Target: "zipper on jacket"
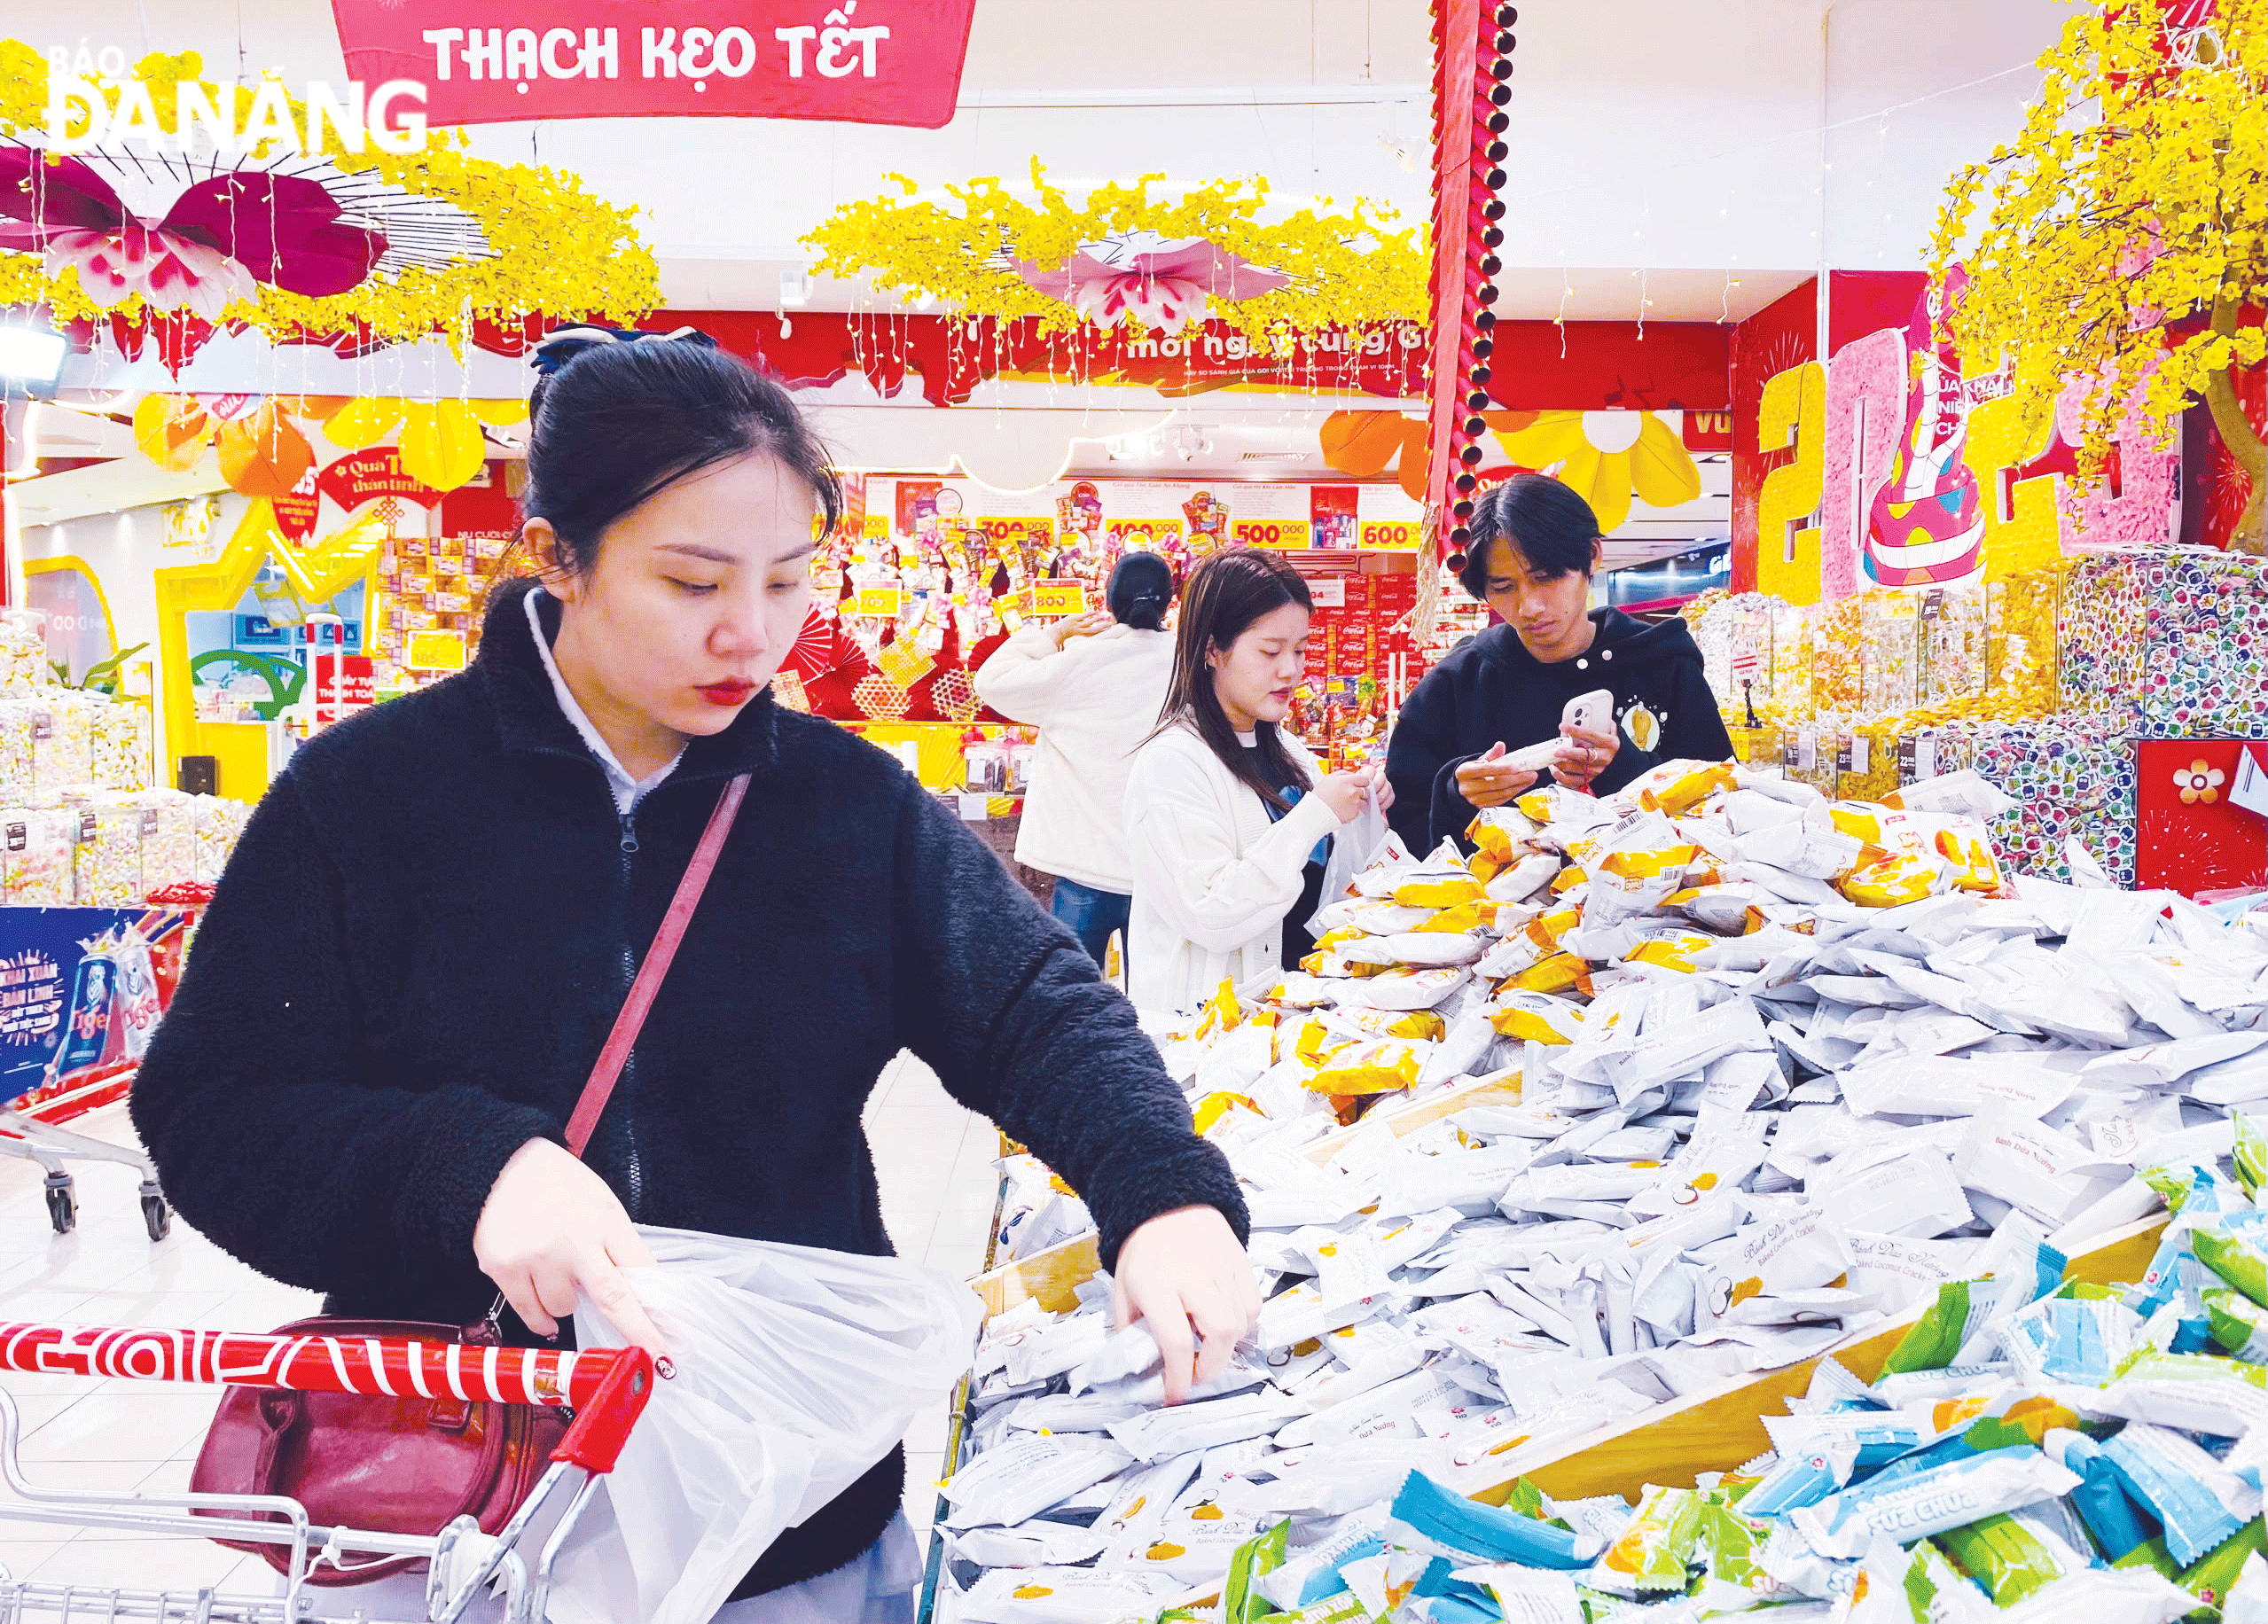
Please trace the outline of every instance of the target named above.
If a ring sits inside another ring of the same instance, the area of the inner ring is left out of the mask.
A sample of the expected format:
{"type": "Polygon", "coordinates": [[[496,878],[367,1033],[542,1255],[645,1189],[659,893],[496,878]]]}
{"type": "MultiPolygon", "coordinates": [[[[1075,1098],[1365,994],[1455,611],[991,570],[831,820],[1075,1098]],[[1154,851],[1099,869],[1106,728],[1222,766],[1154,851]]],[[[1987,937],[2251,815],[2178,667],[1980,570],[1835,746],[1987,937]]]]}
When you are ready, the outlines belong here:
{"type": "MultiPolygon", "coordinates": [[[[629,928],[633,861],[640,847],[635,831],[634,810],[618,812],[621,838],[622,916],[623,925],[622,956],[623,995],[626,998],[636,974],[635,954],[629,928]]],[[[642,1177],[635,1125],[634,1094],[630,1087],[635,1066],[635,1052],[626,1058],[620,1081],[622,1097],[622,1116],[627,1149],[626,1182],[628,1188],[627,1213],[634,1222],[639,1219],[642,1204],[642,1177]]]]}

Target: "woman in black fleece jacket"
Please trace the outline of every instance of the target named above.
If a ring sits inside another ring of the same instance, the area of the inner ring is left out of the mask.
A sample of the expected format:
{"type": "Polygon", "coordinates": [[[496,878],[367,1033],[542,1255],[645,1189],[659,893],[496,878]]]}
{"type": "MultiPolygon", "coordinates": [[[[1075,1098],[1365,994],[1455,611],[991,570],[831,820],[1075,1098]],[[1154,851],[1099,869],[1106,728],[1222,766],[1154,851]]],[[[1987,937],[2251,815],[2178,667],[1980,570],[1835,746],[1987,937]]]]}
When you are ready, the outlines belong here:
{"type": "MultiPolygon", "coordinates": [[[[903,1047],[932,1065],[950,1093],[1029,1146],[1086,1198],[1123,1299],[1159,1332],[1176,1393],[1219,1368],[1256,1311],[1241,1198],[1223,1156],[1201,1139],[1130,1006],[982,845],[889,757],[830,723],[778,707],[765,687],[804,618],[814,505],[833,524],[839,496],[820,450],[779,386],[704,342],[593,344],[538,386],[527,506],[545,588],[519,582],[497,596],[470,670],[338,725],[303,746],[260,804],[224,876],[132,1096],[132,1115],[181,1214],[229,1252],[277,1279],[325,1292],[332,1314],[469,1323],[506,1293],[508,1341],[553,1331],[583,1289],[633,1340],[666,1354],[618,1270],[649,1261],[634,1223],[888,1255],[861,1111],[882,1067],[903,1047]],[[723,785],[752,773],[747,802],[582,1165],[561,1148],[562,1129],[723,785]]],[[[859,1558],[891,1523],[903,1489],[901,1450],[766,1552],[735,1599],[799,1583],[859,1558]]]]}

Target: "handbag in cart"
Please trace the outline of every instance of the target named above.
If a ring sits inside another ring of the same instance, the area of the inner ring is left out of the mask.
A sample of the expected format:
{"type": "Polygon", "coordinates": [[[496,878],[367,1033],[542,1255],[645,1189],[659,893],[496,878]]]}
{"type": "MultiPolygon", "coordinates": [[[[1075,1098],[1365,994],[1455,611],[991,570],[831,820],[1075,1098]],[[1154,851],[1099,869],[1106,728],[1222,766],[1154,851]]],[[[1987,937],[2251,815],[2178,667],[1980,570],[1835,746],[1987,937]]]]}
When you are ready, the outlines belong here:
{"type": "MultiPolygon", "coordinates": [[[[569,1425],[567,1411],[464,1400],[451,1395],[357,1395],[231,1386],[224,1394],[192,1473],[191,1491],[199,1494],[281,1495],[298,1501],[316,1526],[433,1536],[459,1516],[473,1516],[484,1534],[497,1534],[531,1492],[569,1425]]],[[[715,868],[750,783],[744,773],[723,790],[567,1126],[566,1146],[582,1157],[715,868]]],[[[501,1296],[485,1320],[470,1327],[317,1316],[281,1326],[276,1334],[415,1339],[482,1348],[500,1346],[501,1296]]],[[[306,1575],[309,1583],[336,1586],[365,1582],[406,1571],[419,1558],[387,1556],[343,1569],[320,1565],[306,1575]]],[[[218,1543],[261,1555],[281,1573],[289,1567],[289,1547],[223,1540],[218,1543]]]]}

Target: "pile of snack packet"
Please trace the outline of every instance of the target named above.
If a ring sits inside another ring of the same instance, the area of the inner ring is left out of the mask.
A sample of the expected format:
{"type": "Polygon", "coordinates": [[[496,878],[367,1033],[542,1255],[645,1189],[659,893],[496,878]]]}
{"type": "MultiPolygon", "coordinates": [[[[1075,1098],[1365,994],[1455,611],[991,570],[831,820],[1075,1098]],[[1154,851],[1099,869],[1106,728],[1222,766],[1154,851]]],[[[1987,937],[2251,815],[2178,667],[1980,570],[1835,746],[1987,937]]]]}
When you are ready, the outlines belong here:
{"type": "MultiPolygon", "coordinates": [[[[1973,774],[1923,781],[1885,805],[1829,802],[1808,786],[1728,765],[1674,762],[1603,800],[1552,789],[1478,817],[1469,859],[1451,846],[1418,859],[1389,841],[1319,920],[1318,952],[1302,971],[1223,993],[1161,1050],[1244,1185],[1266,1300],[1253,1346],[1187,1404],[1167,1409],[1146,1331],[1111,1332],[1107,1279],[1089,1280],[1068,1315],[1027,1301],[991,1319],[975,1364],[970,1459],[944,1486],[950,1604],[966,1624],[1148,1618],[1193,1588],[1231,1586],[1220,1618],[1603,1619],[1638,1607],[1671,1620],[1774,1605],[1792,1618],[1854,1616],[1858,1577],[1887,1561],[1873,1534],[1941,1533],[1831,1518],[1921,1471],[2007,1477],[2027,1498],[1978,1506],[1868,1590],[1877,1606],[1943,1580],[1947,1599],[1914,1617],[1996,1616],[1951,1529],[2054,1499],[2115,1445],[2101,1420],[2212,1433],[2174,1401],[2192,1378],[2268,1417],[2268,1370],[2200,1359],[2209,1284],[2175,1246],[2133,1301],[2053,1290],[2066,1255],[2175,1198],[2184,1224],[2249,1204],[2209,1168],[2235,1142],[2231,1106],[2268,1097],[2268,918],[2207,910],[2175,895],[2002,878],[1981,824],[2001,808],[1973,774]],[[1940,1291],[1937,1378],[1912,1338],[1875,1389],[1831,1372],[1775,1438],[1789,1457],[1707,1488],[1555,1506],[1522,1493],[1509,1514],[1463,1498],[1667,1401],[1811,1356],[1916,1308],[1940,1291]],[[1974,1424],[2009,1419],[2034,1362],[2058,1384],[2103,1386],[2121,1361],[2143,1352],[2156,1409],[2084,1410],[2014,1456],[1985,1456],[1974,1424]]],[[[1085,1228],[1075,1198],[1024,1158],[1010,1160],[1012,1247],[1085,1228]]],[[[2163,1579],[2134,1572],[2084,1579],[2109,1620],[2178,1617],[2163,1579]]],[[[2154,1511],[2185,1573],[2238,1526],[2200,1545],[2154,1511]]],[[[2050,1526],[2079,1568],[2097,1544],[2050,1526]]],[[[2229,1502],[2241,1524],[2260,1510],[2256,1484],[2229,1502]]]]}

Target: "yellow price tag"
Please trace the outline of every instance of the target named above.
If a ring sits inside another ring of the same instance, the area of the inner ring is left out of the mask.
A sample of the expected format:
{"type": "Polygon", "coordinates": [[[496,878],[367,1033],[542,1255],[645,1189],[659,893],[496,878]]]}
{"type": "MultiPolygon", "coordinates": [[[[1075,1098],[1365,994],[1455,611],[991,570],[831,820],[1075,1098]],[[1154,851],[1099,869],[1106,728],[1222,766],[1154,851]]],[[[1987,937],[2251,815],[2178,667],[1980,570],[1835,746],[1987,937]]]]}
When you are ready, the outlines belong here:
{"type": "Polygon", "coordinates": [[[894,619],[900,613],[904,594],[897,588],[870,588],[860,589],[856,595],[851,613],[856,615],[894,619]]]}
{"type": "Polygon", "coordinates": [[[1416,547],[1419,541],[1419,527],[1412,521],[1365,521],[1360,526],[1359,544],[1363,549],[1405,550],[1416,547]]]}
{"type": "Polygon", "coordinates": [[[1310,545],[1311,526],[1310,521],[1295,519],[1271,520],[1232,520],[1231,528],[1232,541],[1251,547],[1287,549],[1305,549],[1310,545]]]}
{"type": "Polygon", "coordinates": [[[1033,613],[1038,618],[1075,616],[1086,613],[1088,606],[1085,586],[1077,581],[1042,581],[1035,584],[1033,613]]]}
{"type": "Polygon", "coordinates": [[[403,664],[412,669],[455,672],[464,670],[467,662],[466,641],[461,631],[430,630],[413,633],[409,641],[403,664]]]}

